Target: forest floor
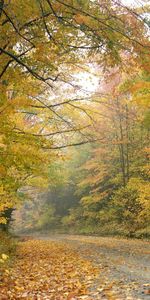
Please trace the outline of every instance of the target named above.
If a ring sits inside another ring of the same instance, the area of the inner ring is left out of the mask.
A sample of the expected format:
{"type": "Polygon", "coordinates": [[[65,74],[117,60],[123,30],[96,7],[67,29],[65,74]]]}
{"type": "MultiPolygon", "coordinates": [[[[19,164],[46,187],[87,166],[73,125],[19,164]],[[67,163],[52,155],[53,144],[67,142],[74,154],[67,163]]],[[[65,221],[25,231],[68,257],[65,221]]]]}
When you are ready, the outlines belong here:
{"type": "Polygon", "coordinates": [[[46,235],[38,236],[26,238],[21,241],[18,246],[15,262],[9,270],[4,268],[2,278],[2,283],[0,287],[1,300],[9,299],[46,300],[76,300],[80,299],[85,300],[150,300],[150,242],[146,241],[121,239],[106,237],[91,237],[67,235],[46,235]]]}

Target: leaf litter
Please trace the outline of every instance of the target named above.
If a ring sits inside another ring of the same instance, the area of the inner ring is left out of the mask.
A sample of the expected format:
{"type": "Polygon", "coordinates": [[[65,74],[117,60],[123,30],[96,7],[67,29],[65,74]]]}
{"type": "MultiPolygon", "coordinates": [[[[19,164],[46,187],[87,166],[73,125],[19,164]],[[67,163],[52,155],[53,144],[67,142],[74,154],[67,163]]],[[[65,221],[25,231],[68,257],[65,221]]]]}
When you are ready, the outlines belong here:
{"type": "MultiPolygon", "coordinates": [[[[115,278],[111,279],[108,275],[112,270],[110,267],[110,258],[105,265],[101,255],[100,257],[101,261],[98,261],[97,256],[96,247],[92,248],[89,243],[86,247],[79,247],[77,241],[75,243],[68,243],[67,240],[46,240],[24,239],[24,241],[19,243],[16,255],[15,264],[9,269],[3,265],[2,269],[0,291],[0,300],[18,299],[37,300],[120,300],[138,300],[143,299],[148,300],[150,295],[150,284],[148,283],[143,284],[143,297],[135,297],[132,292],[139,288],[138,282],[134,281],[128,283],[121,278],[116,280],[115,278]]],[[[80,245],[80,246],[86,244],[86,238],[80,245]]]]}
{"type": "Polygon", "coordinates": [[[88,295],[88,289],[89,287],[96,277],[99,270],[88,261],[83,259],[68,246],[62,243],[58,243],[54,242],[37,240],[31,240],[19,243],[14,266],[6,271],[4,266],[1,277],[0,294],[0,300],[11,299],[46,300],[46,299],[57,300],[66,300],[83,299],[89,300],[91,299],[88,295]]]}

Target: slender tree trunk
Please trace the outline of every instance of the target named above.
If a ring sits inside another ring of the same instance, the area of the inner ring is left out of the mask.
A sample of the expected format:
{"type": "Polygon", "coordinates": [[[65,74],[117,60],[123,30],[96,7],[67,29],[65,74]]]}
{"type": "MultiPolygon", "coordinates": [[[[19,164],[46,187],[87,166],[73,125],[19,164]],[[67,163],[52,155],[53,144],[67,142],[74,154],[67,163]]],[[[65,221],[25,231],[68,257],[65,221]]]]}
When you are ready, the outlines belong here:
{"type": "Polygon", "coordinates": [[[140,133],[140,139],[141,149],[143,149],[143,124],[141,124],[140,131],[141,135],[140,133]]]}
{"type": "Polygon", "coordinates": [[[124,143],[124,136],[123,132],[122,119],[120,108],[120,106],[117,98],[118,115],[119,121],[120,138],[120,152],[121,158],[120,156],[121,163],[122,175],[123,183],[124,187],[126,184],[126,168],[125,159],[124,146],[123,141],[124,143]]]}
{"type": "Polygon", "coordinates": [[[126,104],[126,173],[127,181],[128,181],[130,177],[129,162],[129,114],[128,107],[126,104]]]}

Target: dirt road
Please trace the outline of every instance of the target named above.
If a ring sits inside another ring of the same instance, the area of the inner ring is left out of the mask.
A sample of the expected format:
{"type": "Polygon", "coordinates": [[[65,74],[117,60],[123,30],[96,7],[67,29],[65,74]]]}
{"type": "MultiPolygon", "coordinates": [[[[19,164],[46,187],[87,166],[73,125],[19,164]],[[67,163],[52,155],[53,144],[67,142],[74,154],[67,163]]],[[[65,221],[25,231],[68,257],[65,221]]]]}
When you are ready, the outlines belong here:
{"type": "Polygon", "coordinates": [[[97,266],[99,269],[99,277],[95,282],[90,292],[92,299],[116,299],[120,300],[127,299],[139,300],[143,299],[148,300],[150,299],[150,242],[146,241],[122,239],[107,237],[101,237],[65,235],[56,235],[44,236],[44,235],[39,239],[43,239],[65,243],[77,251],[82,257],[87,259],[97,266]]]}

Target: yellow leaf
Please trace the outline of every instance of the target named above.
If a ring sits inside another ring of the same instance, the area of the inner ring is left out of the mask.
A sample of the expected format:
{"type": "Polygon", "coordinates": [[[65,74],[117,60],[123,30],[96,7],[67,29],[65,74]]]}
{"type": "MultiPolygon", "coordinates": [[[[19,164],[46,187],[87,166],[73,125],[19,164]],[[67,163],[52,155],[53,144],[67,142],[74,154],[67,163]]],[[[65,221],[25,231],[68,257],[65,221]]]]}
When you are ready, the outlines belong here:
{"type": "Polygon", "coordinates": [[[10,257],[8,255],[4,254],[1,255],[2,259],[3,261],[4,259],[4,261],[8,259],[10,257]]]}

